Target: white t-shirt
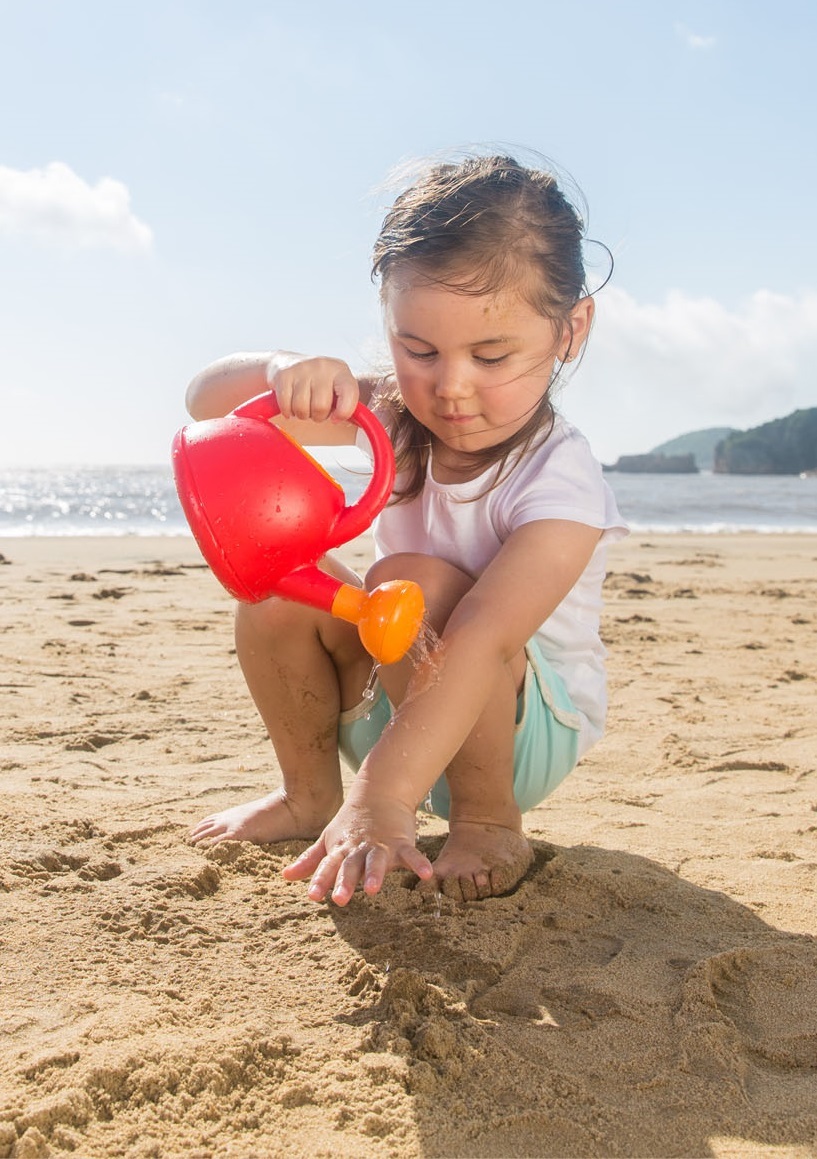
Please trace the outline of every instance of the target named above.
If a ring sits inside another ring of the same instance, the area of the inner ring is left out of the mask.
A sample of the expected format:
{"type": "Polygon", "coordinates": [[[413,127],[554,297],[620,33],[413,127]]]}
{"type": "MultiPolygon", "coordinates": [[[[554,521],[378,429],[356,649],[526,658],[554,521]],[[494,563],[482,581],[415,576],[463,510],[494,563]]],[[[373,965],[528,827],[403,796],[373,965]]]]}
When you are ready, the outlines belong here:
{"type": "Polygon", "coordinates": [[[542,652],[562,680],[580,717],[579,756],[602,736],[607,706],[605,653],[599,632],[607,544],[628,534],[611,491],[583,435],[558,415],[552,432],[543,444],[519,458],[499,485],[481,496],[496,472],[496,466],[467,483],[442,484],[435,481],[430,460],[423,491],[410,502],[387,506],[374,523],[373,530],[378,557],[399,552],[413,552],[441,557],[477,579],[515,529],[534,520],[555,519],[579,522],[603,531],[584,573],[535,635],[542,652]]]}

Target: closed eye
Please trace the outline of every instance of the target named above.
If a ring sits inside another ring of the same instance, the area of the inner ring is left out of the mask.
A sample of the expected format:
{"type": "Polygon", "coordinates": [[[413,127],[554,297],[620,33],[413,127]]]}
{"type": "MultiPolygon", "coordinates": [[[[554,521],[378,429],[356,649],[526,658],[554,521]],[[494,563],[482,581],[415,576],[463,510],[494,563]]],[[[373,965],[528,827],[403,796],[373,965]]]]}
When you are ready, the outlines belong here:
{"type": "Polygon", "coordinates": [[[416,351],[404,346],[404,349],[407,355],[412,358],[418,360],[429,360],[436,356],[436,351],[416,351]]]}
{"type": "Polygon", "coordinates": [[[508,355],[504,355],[492,358],[478,356],[474,356],[476,361],[485,366],[495,366],[501,364],[507,359],[508,355]]]}

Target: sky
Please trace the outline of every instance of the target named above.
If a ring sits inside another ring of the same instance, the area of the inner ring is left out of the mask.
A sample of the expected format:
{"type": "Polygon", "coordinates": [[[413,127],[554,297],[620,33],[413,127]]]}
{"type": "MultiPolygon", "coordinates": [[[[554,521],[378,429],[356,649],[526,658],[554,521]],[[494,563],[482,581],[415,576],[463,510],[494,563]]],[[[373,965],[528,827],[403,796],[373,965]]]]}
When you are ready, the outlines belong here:
{"type": "MultiPolygon", "coordinates": [[[[359,372],[371,365],[383,344],[377,293],[368,274],[371,247],[393,190],[389,176],[408,162],[486,146],[547,158],[586,201],[589,238],[602,240],[615,256],[613,278],[597,296],[597,319],[585,357],[559,395],[558,406],[585,433],[602,462],[646,450],[687,431],[714,426],[749,427],[817,403],[817,231],[814,224],[817,6],[809,0],[426,0],[0,0],[0,466],[167,462],[172,435],[185,422],[184,389],[197,370],[227,353],[281,348],[344,358],[359,372]]],[[[604,250],[586,247],[591,280],[604,272],[604,250]]]]}

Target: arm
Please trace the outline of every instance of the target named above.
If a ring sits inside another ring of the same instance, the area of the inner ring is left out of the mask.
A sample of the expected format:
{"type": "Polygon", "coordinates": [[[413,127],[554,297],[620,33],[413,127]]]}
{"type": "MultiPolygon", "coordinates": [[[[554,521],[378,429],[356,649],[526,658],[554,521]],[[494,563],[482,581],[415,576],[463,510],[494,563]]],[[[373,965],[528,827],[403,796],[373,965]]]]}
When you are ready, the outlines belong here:
{"type": "Polygon", "coordinates": [[[444,631],[442,647],[414,675],[402,706],[363,764],[344,805],[319,840],[286,872],[290,879],[314,874],[308,895],[319,901],[332,888],[334,901],[345,905],[360,880],[368,893],[377,893],[387,870],[403,863],[423,877],[431,876],[431,866],[414,847],[414,813],[417,805],[452,759],[476,723],[501,672],[567,594],[586,567],[601,534],[599,529],[568,521],[544,520],[527,524],[512,533],[494,560],[453,612],[444,631]]]}
{"type": "Polygon", "coordinates": [[[356,429],[348,420],[359,400],[369,402],[376,381],[369,378],[356,379],[345,362],[330,358],[308,358],[286,350],[261,353],[239,353],[220,359],[197,374],[186,389],[186,406],[192,417],[197,420],[224,416],[242,403],[268,390],[274,390],[281,410],[279,424],[301,445],[339,445],[355,443],[356,429]]]}

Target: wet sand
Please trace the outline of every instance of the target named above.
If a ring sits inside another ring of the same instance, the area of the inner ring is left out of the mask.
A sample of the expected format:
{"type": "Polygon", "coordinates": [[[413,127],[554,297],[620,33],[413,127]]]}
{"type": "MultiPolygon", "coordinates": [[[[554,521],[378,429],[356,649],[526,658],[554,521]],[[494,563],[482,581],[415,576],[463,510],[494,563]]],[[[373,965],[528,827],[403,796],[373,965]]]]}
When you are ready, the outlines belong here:
{"type": "MultiPolygon", "coordinates": [[[[258,795],[278,783],[274,757],[243,685],[232,646],[232,604],[186,539],[26,539],[1,542],[2,720],[0,755],[0,1156],[211,1157],[639,1156],[796,1157],[817,1155],[817,539],[809,536],[634,536],[610,552],[604,623],[612,691],[608,734],[551,798],[525,818],[536,852],[534,867],[511,896],[476,903],[426,902],[397,874],[375,900],[356,897],[346,910],[307,902],[304,885],[284,883],[279,869],[304,843],[259,847],[229,842],[206,853],[185,842],[190,824],[222,806],[258,795]]],[[[428,851],[439,844],[442,822],[422,818],[419,838],[428,851]]],[[[366,538],[344,549],[347,562],[364,569],[372,551],[366,538]]]]}

